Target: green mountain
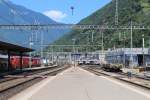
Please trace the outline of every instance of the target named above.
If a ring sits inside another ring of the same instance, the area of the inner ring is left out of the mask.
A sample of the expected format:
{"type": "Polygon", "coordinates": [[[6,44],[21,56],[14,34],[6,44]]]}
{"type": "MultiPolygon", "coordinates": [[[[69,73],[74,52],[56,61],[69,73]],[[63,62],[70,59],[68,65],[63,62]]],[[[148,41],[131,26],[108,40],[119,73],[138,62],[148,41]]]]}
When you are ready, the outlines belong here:
{"type": "MultiPolygon", "coordinates": [[[[130,47],[130,39],[131,41],[130,34],[130,30],[101,30],[101,33],[100,30],[80,30],[74,29],[69,33],[65,35],[56,41],[55,42],[54,44],[60,44],[58,45],[65,44],[73,44],[73,43],[72,39],[76,39],[76,45],[87,45],[85,44],[96,45],[101,44],[102,38],[102,33],[101,35],[102,31],[104,35],[104,48],[106,49],[115,47],[117,48],[130,47]],[[94,32],[93,39],[93,41],[91,37],[92,37],[92,31],[94,32]]],[[[150,0],[118,0],[119,5],[119,25],[130,25],[131,19],[134,25],[150,25],[150,0]]],[[[115,25],[115,0],[112,0],[112,1],[101,9],[100,9],[84,19],[79,22],[78,24],[89,24],[108,25],[115,25]]],[[[144,36],[148,36],[150,35],[150,31],[148,30],[133,30],[133,47],[142,47],[142,34],[146,35],[144,36]]],[[[89,51],[90,50],[99,50],[102,48],[97,46],[93,47],[88,47],[89,51]]],[[[149,45],[149,38],[147,37],[145,37],[145,41],[147,48],[149,45]]],[[[85,50],[87,47],[83,47],[78,51],[82,50],[85,50]]],[[[65,50],[67,49],[68,51],[71,50],[69,47],[64,49],[65,50]]]]}

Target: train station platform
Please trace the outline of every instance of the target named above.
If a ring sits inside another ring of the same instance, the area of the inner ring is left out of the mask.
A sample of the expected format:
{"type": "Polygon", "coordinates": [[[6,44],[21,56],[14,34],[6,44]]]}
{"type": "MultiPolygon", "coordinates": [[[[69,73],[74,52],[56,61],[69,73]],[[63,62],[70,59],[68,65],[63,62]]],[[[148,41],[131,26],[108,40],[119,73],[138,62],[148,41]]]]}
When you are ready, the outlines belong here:
{"type": "Polygon", "coordinates": [[[8,100],[150,100],[150,92],[146,90],[130,85],[126,83],[111,79],[108,78],[103,76],[97,76],[78,67],[74,68],[75,67],[72,67],[57,75],[52,77],[52,76],[29,88],[13,97],[8,100]]]}

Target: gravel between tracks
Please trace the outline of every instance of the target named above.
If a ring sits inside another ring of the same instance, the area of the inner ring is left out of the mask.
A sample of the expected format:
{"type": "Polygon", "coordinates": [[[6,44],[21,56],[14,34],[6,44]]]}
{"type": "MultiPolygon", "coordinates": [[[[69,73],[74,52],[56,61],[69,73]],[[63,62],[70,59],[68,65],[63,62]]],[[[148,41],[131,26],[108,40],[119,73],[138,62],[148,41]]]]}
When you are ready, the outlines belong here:
{"type": "Polygon", "coordinates": [[[102,70],[92,67],[92,68],[87,67],[83,69],[90,71],[91,71],[91,72],[96,74],[97,75],[102,75],[110,77],[115,79],[129,83],[133,85],[134,85],[144,88],[148,90],[150,90],[150,81],[148,80],[143,79],[135,77],[135,76],[129,79],[126,75],[124,75],[117,73],[106,72],[102,70]]]}

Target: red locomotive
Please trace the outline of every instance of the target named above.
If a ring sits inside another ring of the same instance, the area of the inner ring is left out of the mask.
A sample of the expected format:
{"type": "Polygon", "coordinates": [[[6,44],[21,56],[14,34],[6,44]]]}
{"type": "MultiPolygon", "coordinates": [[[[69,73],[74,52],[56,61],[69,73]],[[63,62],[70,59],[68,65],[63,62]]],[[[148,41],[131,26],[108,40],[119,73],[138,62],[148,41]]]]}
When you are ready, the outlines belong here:
{"type": "MultiPolygon", "coordinates": [[[[23,56],[22,59],[22,68],[28,68],[30,65],[30,59],[31,61],[31,66],[33,67],[37,66],[35,67],[39,67],[41,64],[41,59],[37,57],[29,58],[31,57],[23,56]]],[[[20,60],[21,60],[20,56],[11,56],[11,61],[10,59],[11,66],[13,69],[17,69],[20,68],[20,60]]]]}
{"type": "Polygon", "coordinates": [[[40,66],[41,66],[41,59],[37,57],[33,57],[35,58],[32,58],[32,65],[33,67],[40,66]]]}

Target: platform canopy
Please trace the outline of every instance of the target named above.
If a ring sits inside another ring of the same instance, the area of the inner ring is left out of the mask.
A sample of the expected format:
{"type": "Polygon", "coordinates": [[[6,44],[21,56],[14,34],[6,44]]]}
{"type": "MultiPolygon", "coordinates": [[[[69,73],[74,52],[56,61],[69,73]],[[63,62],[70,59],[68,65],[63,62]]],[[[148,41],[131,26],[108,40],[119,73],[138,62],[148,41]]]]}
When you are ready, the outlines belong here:
{"type": "Polygon", "coordinates": [[[0,41],[0,50],[8,51],[13,52],[20,52],[25,53],[26,52],[30,52],[35,51],[33,49],[20,46],[15,44],[9,43],[2,41],[0,41]]]}

